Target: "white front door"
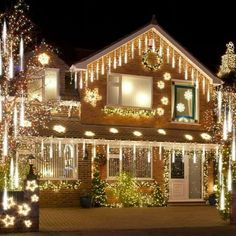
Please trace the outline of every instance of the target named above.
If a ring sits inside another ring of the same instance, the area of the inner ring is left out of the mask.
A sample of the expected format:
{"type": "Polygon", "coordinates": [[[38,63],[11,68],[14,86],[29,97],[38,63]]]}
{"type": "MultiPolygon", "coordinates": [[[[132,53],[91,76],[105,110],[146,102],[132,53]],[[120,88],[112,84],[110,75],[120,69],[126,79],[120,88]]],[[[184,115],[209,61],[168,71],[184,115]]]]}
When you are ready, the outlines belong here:
{"type": "Polygon", "coordinates": [[[174,162],[170,158],[169,189],[169,201],[186,201],[201,200],[202,196],[202,166],[200,158],[196,158],[196,163],[193,163],[193,159],[186,155],[185,156],[184,161],[182,158],[182,154],[178,152],[175,156],[175,158],[174,162]]]}

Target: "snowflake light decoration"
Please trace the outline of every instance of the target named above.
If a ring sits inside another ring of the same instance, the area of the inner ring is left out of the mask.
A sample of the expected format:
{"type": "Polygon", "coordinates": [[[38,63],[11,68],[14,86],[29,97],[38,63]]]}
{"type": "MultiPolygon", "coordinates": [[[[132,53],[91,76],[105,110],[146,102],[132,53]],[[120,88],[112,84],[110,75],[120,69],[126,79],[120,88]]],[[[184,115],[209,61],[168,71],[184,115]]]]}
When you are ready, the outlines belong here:
{"type": "Polygon", "coordinates": [[[192,99],[192,91],[190,90],[186,90],[188,91],[185,91],[184,95],[185,99],[189,101],[190,100],[192,99]]]}
{"type": "Polygon", "coordinates": [[[36,182],[36,180],[31,180],[33,181],[27,181],[26,190],[30,190],[30,191],[34,192],[37,187],[38,189],[38,186],[36,182]]]}
{"type": "Polygon", "coordinates": [[[164,115],[164,109],[162,108],[157,108],[157,114],[160,116],[164,115]]]}
{"type": "Polygon", "coordinates": [[[185,105],[182,103],[178,103],[176,107],[178,112],[182,112],[185,111],[185,105]]]}
{"type": "Polygon", "coordinates": [[[31,209],[28,204],[24,203],[23,204],[18,206],[18,214],[20,215],[27,216],[31,209]]]}
{"type": "Polygon", "coordinates": [[[164,76],[164,80],[169,81],[171,78],[171,74],[167,72],[165,74],[164,72],[163,78],[164,76]]]}
{"type": "Polygon", "coordinates": [[[161,101],[163,105],[168,105],[168,98],[166,97],[162,97],[161,101]]]}
{"type": "Polygon", "coordinates": [[[85,94],[84,101],[91,104],[94,107],[96,107],[97,102],[101,100],[102,100],[102,96],[100,96],[98,92],[98,88],[96,88],[92,90],[90,89],[86,89],[85,94]]]}
{"type": "Polygon", "coordinates": [[[16,205],[16,203],[13,198],[14,197],[9,197],[7,200],[7,202],[9,209],[16,205]]]}
{"type": "Polygon", "coordinates": [[[160,89],[164,89],[165,85],[166,84],[162,81],[158,81],[157,84],[158,88],[160,89]]]}
{"type": "Polygon", "coordinates": [[[35,194],[31,196],[31,202],[38,202],[39,198],[39,197],[35,194]]]}
{"type": "Polygon", "coordinates": [[[32,221],[30,220],[25,220],[24,223],[27,228],[31,227],[32,225],[32,221]]]}

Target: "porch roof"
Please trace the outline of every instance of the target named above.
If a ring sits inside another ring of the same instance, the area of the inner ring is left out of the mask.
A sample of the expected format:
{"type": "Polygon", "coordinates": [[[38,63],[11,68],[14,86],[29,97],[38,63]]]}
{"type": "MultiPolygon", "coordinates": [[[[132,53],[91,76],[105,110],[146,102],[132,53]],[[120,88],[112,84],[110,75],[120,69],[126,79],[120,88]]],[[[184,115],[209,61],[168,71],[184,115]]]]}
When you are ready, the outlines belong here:
{"type": "Polygon", "coordinates": [[[204,130],[200,131],[187,129],[176,129],[174,128],[170,129],[162,128],[166,131],[165,135],[158,133],[158,128],[148,127],[125,126],[107,125],[101,125],[81,124],[79,119],[73,118],[67,118],[57,117],[50,121],[47,129],[43,129],[40,131],[40,135],[45,137],[49,137],[51,136],[61,138],[78,138],[95,139],[118,140],[144,141],[167,142],[180,142],[187,143],[185,142],[194,143],[212,143],[212,140],[206,140],[201,137],[201,134],[206,132],[204,130]],[[53,129],[54,125],[61,125],[65,127],[65,133],[60,133],[53,129]],[[95,135],[91,137],[85,136],[85,131],[92,131],[95,135]],[[115,134],[109,131],[110,128],[116,128],[119,132],[115,134]],[[133,134],[134,131],[138,131],[142,133],[142,135],[138,137],[133,134]],[[185,136],[187,134],[193,136],[193,140],[187,140],[185,136]]]}

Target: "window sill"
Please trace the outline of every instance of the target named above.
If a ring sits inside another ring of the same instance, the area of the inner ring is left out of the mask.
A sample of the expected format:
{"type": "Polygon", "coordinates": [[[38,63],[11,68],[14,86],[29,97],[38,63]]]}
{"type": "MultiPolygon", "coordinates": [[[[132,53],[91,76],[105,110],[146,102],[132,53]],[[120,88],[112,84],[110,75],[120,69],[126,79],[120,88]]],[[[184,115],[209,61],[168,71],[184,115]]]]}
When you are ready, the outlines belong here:
{"type": "MultiPolygon", "coordinates": [[[[140,181],[154,181],[154,179],[152,178],[134,178],[135,180],[140,181]]],[[[110,177],[106,178],[106,181],[116,181],[118,176],[116,177],[110,177]]]]}
{"type": "Polygon", "coordinates": [[[175,121],[171,121],[171,124],[179,124],[183,125],[181,124],[186,125],[190,125],[199,126],[202,125],[198,122],[192,122],[194,123],[190,122],[181,122],[175,121]]]}

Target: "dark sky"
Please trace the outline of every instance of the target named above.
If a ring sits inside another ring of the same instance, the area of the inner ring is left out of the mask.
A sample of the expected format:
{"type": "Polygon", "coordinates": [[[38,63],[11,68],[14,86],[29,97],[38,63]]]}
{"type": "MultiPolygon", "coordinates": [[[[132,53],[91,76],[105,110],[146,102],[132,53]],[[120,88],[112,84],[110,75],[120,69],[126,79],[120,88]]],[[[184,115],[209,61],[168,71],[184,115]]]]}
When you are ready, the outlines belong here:
{"type": "MultiPolygon", "coordinates": [[[[225,44],[230,40],[236,43],[236,12],[235,8],[231,6],[231,1],[195,0],[184,1],[178,0],[157,0],[153,1],[137,0],[112,0],[108,1],[96,0],[26,0],[30,6],[30,14],[32,19],[39,28],[41,36],[48,42],[59,48],[62,53],[68,54],[72,48],[76,47],[80,48],[99,49],[136,30],[149,22],[153,13],[155,14],[159,25],[163,28],[183,46],[204,64],[214,72],[216,72],[221,60],[220,57],[225,51],[225,44]]],[[[3,11],[5,6],[10,6],[12,1],[8,0],[0,0],[0,10],[3,11]]]]}

